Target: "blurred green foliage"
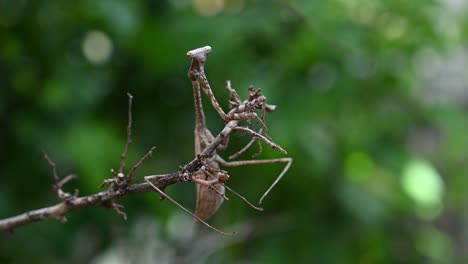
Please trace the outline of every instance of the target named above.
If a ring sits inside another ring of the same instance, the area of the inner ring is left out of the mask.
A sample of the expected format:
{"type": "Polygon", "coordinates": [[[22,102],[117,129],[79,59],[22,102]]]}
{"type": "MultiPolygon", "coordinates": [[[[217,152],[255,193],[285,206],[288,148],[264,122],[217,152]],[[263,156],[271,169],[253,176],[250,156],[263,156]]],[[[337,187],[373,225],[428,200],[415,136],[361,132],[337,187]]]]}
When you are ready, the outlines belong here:
{"type": "MultiPolygon", "coordinates": [[[[82,195],[94,193],[111,168],[117,168],[126,139],[127,91],[134,95],[134,139],[128,164],[133,164],[153,145],[157,146],[154,156],[137,172],[138,176],[171,172],[194,157],[193,140],[194,119],[191,86],[186,74],[190,62],[185,55],[188,50],[205,45],[214,47],[205,69],[219,100],[227,108],[226,78],[244,97],[250,84],[262,88],[270,103],[279,105],[277,111],[267,117],[270,135],[286,149],[294,160],[291,170],[265,201],[265,212],[259,214],[234,197],[224,205],[212,222],[216,226],[242,232],[237,238],[221,238],[216,234],[186,245],[188,237],[184,228],[193,221],[168,202],[162,202],[152,193],[127,197],[119,201],[125,205],[129,219],[126,223],[112,211],[102,208],[89,208],[70,213],[67,224],[51,221],[32,224],[0,238],[0,263],[171,263],[180,255],[192,263],[461,263],[467,262],[468,228],[466,206],[468,179],[467,148],[468,108],[467,5],[464,1],[338,0],[325,1],[173,0],[167,1],[135,0],[66,1],[54,0],[0,0],[0,218],[54,203],[58,200],[51,191],[52,177],[40,151],[44,148],[57,164],[62,176],[75,172],[79,178],[66,186],[70,191],[78,187],[82,195]]],[[[281,170],[280,165],[237,168],[231,171],[230,186],[255,201],[281,170]]],[[[178,184],[167,191],[189,208],[194,208],[195,191],[192,184],[178,184]]],[[[210,129],[217,132],[223,124],[206,100],[205,107],[210,129]]],[[[232,145],[224,156],[234,153],[249,140],[240,134],[231,139],[232,145]]],[[[282,155],[265,147],[262,157],[271,158],[282,155]]]]}

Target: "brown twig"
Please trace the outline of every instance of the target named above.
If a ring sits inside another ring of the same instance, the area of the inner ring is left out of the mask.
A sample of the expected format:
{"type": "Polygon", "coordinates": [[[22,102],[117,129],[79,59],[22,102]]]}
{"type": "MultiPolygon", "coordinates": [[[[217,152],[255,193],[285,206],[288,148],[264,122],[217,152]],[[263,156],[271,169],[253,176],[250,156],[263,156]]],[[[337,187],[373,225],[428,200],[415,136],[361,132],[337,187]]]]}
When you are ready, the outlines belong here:
{"type": "Polygon", "coordinates": [[[127,220],[127,216],[125,212],[121,210],[125,209],[124,208],[124,206],[119,204],[115,203],[116,202],[112,200],[110,204],[110,207],[115,210],[117,214],[123,217],[124,220],[127,220]]]}
{"type": "MultiPolygon", "coordinates": [[[[55,162],[49,157],[47,153],[43,150],[43,156],[44,158],[48,163],[51,168],[55,184],[53,185],[53,189],[56,194],[57,194],[58,198],[66,202],[71,198],[75,196],[77,196],[70,193],[63,191],[63,186],[68,182],[76,178],[76,176],[72,174],[68,175],[62,179],[60,181],[60,178],[57,171],[55,162]]],[[[77,194],[79,190],[75,190],[75,194],[77,194]]],[[[65,221],[65,218],[61,220],[65,221]]]]}
{"type": "MultiPolygon", "coordinates": [[[[0,220],[0,231],[12,231],[17,228],[34,222],[47,220],[50,219],[63,219],[64,215],[77,209],[105,204],[105,203],[121,197],[146,192],[153,191],[153,188],[146,183],[128,185],[126,188],[122,190],[114,191],[111,189],[87,196],[79,197],[74,198],[67,202],[61,202],[57,204],[39,209],[30,211],[11,217],[0,220]]],[[[180,181],[178,172],[170,175],[159,180],[157,184],[160,188],[165,188],[180,181]]]]}
{"type": "Polygon", "coordinates": [[[134,174],[139,167],[146,161],[148,157],[152,156],[152,153],[156,148],[154,145],[140,160],[130,171],[127,175],[127,183],[129,183],[132,181],[133,177],[134,174]]]}
{"type": "Polygon", "coordinates": [[[76,175],[72,174],[69,175],[68,175],[61,180],[60,180],[58,184],[57,182],[57,187],[61,189],[65,184],[72,180],[77,178],[76,175]]]}
{"type": "Polygon", "coordinates": [[[133,96],[129,93],[127,93],[128,99],[128,116],[127,135],[127,142],[123,152],[121,155],[121,163],[120,167],[118,171],[118,176],[123,175],[123,171],[125,168],[125,164],[129,149],[129,148],[132,143],[132,130],[131,132],[132,124],[132,106],[133,96]]]}
{"type": "Polygon", "coordinates": [[[56,184],[59,183],[60,180],[57,172],[56,165],[50,158],[47,153],[43,150],[43,156],[44,158],[48,163],[51,168],[54,180],[56,184]]]}

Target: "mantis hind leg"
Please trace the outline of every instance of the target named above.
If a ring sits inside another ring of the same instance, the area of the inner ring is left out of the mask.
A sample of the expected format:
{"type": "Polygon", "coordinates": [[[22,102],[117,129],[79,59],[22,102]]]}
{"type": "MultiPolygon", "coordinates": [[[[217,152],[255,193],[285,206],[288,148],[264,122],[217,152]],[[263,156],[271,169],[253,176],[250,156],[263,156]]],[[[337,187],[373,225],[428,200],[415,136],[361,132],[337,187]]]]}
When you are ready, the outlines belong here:
{"type": "Polygon", "coordinates": [[[276,185],[281,179],[284,175],[289,169],[292,163],[292,158],[282,158],[272,159],[254,160],[232,161],[228,162],[221,158],[222,157],[217,156],[217,161],[221,166],[228,167],[235,167],[249,165],[269,164],[280,163],[285,163],[286,165],[282,171],[279,175],[262,196],[259,201],[259,205],[260,204],[264,201],[263,200],[276,185]]]}
{"type": "Polygon", "coordinates": [[[165,193],[150,181],[150,180],[159,178],[160,177],[164,175],[153,175],[151,176],[146,176],[144,179],[148,184],[162,196],[170,201],[185,212],[192,216],[192,217],[196,219],[209,228],[221,234],[226,235],[232,235],[237,234],[234,232],[224,232],[212,226],[197,216],[189,210],[180,204],[171,197],[165,193]]]}

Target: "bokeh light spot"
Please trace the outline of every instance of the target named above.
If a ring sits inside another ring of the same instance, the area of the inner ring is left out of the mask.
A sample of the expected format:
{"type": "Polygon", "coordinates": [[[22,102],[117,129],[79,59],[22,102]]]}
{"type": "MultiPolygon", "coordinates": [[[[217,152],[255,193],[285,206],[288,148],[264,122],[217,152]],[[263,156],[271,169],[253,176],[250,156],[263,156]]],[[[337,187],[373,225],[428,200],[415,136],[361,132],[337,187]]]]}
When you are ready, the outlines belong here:
{"type": "Polygon", "coordinates": [[[82,50],[84,55],[89,62],[93,64],[101,64],[105,62],[109,59],[113,49],[113,45],[111,40],[107,34],[101,31],[93,30],[87,33],[82,43],[82,50]]]}
{"type": "Polygon", "coordinates": [[[408,161],[404,168],[402,180],[401,184],[405,192],[420,206],[427,209],[433,208],[436,210],[440,209],[441,201],[443,193],[443,183],[438,173],[429,162],[421,159],[414,159],[409,161],[408,161]]]}

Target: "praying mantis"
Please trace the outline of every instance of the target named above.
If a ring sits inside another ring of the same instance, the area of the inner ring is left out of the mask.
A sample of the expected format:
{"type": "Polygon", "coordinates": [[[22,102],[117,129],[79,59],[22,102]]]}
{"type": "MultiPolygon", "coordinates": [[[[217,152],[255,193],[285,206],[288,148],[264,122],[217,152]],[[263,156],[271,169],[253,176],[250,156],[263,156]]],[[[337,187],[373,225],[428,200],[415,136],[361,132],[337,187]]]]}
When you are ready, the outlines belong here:
{"type": "Polygon", "coordinates": [[[224,234],[233,234],[220,231],[205,222],[214,215],[227,198],[224,191],[228,190],[239,197],[254,209],[259,210],[264,210],[252,204],[245,198],[224,184],[230,178],[226,171],[219,169],[248,165],[284,163],[285,167],[276,179],[259,200],[260,205],[263,200],[289,169],[292,163],[292,157],[256,160],[226,161],[215,151],[222,151],[227,148],[229,141],[229,134],[233,131],[240,131],[252,135],[252,140],[243,148],[229,158],[233,159],[239,156],[258,140],[262,140],[272,147],[286,154],[288,153],[268,137],[266,125],[263,120],[265,113],[274,111],[276,106],[266,104],[266,98],[260,93],[260,89],[249,88],[250,94],[248,100],[242,101],[236,91],[231,87],[231,83],[227,80],[227,88],[230,93],[230,110],[227,114],[220,106],[213,93],[204,71],[204,66],[207,56],[213,50],[208,46],[188,51],[187,55],[192,61],[189,71],[188,76],[192,83],[195,111],[195,153],[198,158],[203,160],[202,165],[196,172],[189,176],[189,180],[196,183],[197,194],[195,214],[178,203],[154,185],[151,181],[161,176],[155,175],[145,177],[145,181],[153,187],[162,197],[166,198],[206,226],[224,234]],[[215,138],[207,127],[202,103],[201,90],[205,93],[214,108],[227,125],[215,138]],[[263,127],[257,132],[250,128],[238,125],[243,121],[250,123],[254,119],[263,127]],[[261,115],[256,114],[261,110],[261,115]]]}

